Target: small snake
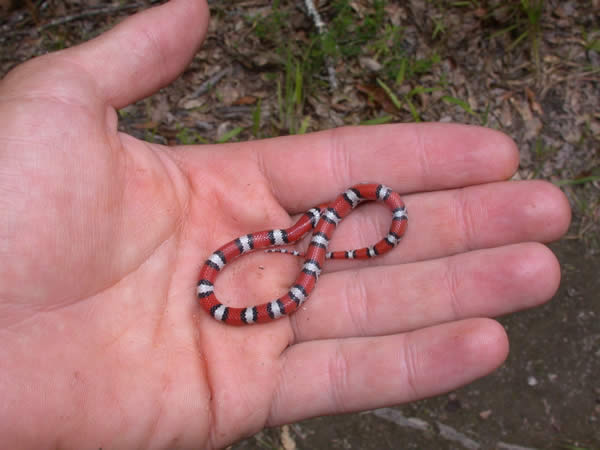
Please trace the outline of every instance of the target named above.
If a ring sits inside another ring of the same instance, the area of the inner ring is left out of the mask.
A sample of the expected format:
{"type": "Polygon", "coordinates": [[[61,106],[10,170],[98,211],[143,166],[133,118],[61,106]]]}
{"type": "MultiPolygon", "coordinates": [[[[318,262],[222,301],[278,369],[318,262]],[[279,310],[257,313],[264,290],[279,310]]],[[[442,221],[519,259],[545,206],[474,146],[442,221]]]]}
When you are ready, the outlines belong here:
{"type": "Polygon", "coordinates": [[[286,229],[275,229],[257,232],[239,237],[222,246],[210,255],[200,270],[197,294],[201,306],[215,319],[230,325],[242,325],[269,322],[294,312],[305,302],[315,286],[320,274],[325,259],[368,259],[387,252],[397,245],[406,231],[408,218],[406,208],[399,194],[393,191],[387,186],[375,184],[359,184],[350,188],[340,195],[332,202],[309,209],[295,224],[286,229]],[[270,302],[243,308],[229,307],[219,302],[214,292],[214,281],[224,266],[239,257],[252,251],[269,247],[268,252],[280,252],[305,257],[302,269],[296,280],[285,295],[270,302]],[[373,246],[354,250],[327,252],[330,239],[339,222],[363,201],[380,201],[390,208],[393,214],[391,225],[387,235],[373,246]],[[313,230],[311,240],[307,250],[304,254],[278,247],[297,242],[311,230],[313,230]]]}

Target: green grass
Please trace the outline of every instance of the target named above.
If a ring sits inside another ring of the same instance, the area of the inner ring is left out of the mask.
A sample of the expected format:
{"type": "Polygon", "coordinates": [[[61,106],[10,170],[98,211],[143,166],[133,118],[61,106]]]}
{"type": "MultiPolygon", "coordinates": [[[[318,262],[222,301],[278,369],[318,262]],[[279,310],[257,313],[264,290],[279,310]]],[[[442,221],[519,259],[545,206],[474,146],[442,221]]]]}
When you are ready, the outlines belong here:
{"type": "Polygon", "coordinates": [[[367,120],[360,123],[360,125],[379,125],[393,122],[394,118],[393,116],[389,115],[385,115],[383,116],[367,120]]]}
{"type": "MultiPolygon", "coordinates": [[[[539,48],[541,25],[545,4],[544,0],[515,0],[508,2],[500,3],[497,8],[506,8],[506,26],[497,32],[493,33],[490,37],[492,39],[504,35],[511,35],[511,42],[507,49],[510,53],[512,51],[524,42],[529,42],[529,53],[535,69],[539,74],[541,67],[541,61],[539,52],[539,48]]],[[[493,14],[494,9],[488,13],[488,17],[493,14]]]]}
{"type": "Polygon", "coordinates": [[[593,182],[600,181],[600,176],[585,176],[587,177],[582,177],[574,179],[569,179],[559,180],[554,183],[558,186],[575,185],[579,185],[593,182]]]}
{"type": "Polygon", "coordinates": [[[296,134],[300,131],[305,132],[309,124],[303,116],[305,95],[305,85],[307,81],[307,76],[304,62],[294,57],[290,52],[287,56],[284,71],[277,81],[277,92],[279,116],[279,129],[284,130],[291,134],[296,134]]]}
{"type": "MultiPolygon", "coordinates": [[[[285,133],[293,134],[307,132],[312,121],[306,110],[306,99],[318,90],[327,89],[326,67],[328,61],[335,66],[350,67],[358,65],[358,58],[366,56],[375,60],[381,65],[377,81],[390,97],[396,88],[432,70],[442,59],[434,50],[430,55],[418,58],[406,51],[403,28],[388,24],[385,7],[388,2],[381,0],[373,0],[362,16],[357,13],[349,0],[336,0],[332,3],[330,15],[323,18],[327,24],[327,32],[322,36],[313,28],[307,35],[308,40],[293,40],[297,33],[289,19],[293,6],[290,2],[274,1],[268,15],[261,17],[247,17],[247,21],[252,24],[254,32],[264,46],[273,48],[283,62],[281,71],[273,76],[277,94],[277,118],[271,125],[270,133],[274,135],[285,133]]],[[[391,99],[395,103],[404,105],[414,120],[420,120],[421,112],[414,98],[417,92],[411,92],[402,98],[391,99]]],[[[257,117],[253,115],[252,135],[257,136],[260,132],[257,117]]],[[[443,25],[441,21],[439,33],[443,33],[443,25]]],[[[375,118],[375,122],[389,119],[375,118]]]]}
{"type": "Polygon", "coordinates": [[[217,139],[217,143],[224,143],[228,142],[232,140],[241,133],[244,129],[243,127],[238,126],[227,132],[223,135],[217,139]]]}
{"type": "Polygon", "coordinates": [[[259,99],[252,113],[252,135],[256,138],[261,138],[260,128],[261,130],[261,116],[262,110],[261,106],[263,102],[259,99]]]}
{"type": "MultiPolygon", "coordinates": [[[[391,2],[384,0],[373,0],[358,14],[350,0],[333,0],[323,18],[327,25],[327,32],[320,36],[314,27],[295,41],[298,32],[290,18],[295,12],[295,4],[290,1],[279,0],[273,2],[268,14],[260,17],[248,17],[254,32],[266,48],[272,48],[280,56],[281,72],[273,74],[277,95],[277,118],[269,124],[262,124],[253,114],[251,131],[254,136],[259,136],[261,126],[268,126],[271,135],[302,133],[308,131],[312,122],[310,112],[306,110],[306,99],[315,93],[327,89],[326,67],[329,60],[335,67],[356,67],[360,57],[370,57],[382,67],[373,79],[385,93],[398,110],[396,119],[402,119],[403,112],[407,112],[413,121],[421,121],[425,115],[420,97],[439,90],[444,94],[435,97],[472,117],[478,124],[487,125],[491,103],[487,102],[484,110],[473,110],[468,102],[451,94],[443,75],[425,85],[416,82],[425,74],[432,73],[442,60],[446,40],[450,39],[445,12],[450,8],[487,9],[487,15],[481,20],[489,20],[502,8],[500,30],[490,35],[490,40],[505,36],[509,39],[507,50],[512,51],[526,44],[533,65],[531,70],[540,74],[539,42],[545,4],[544,0],[512,0],[491,5],[480,1],[457,1],[429,0],[437,11],[432,17],[431,40],[438,45],[432,45],[429,54],[416,56],[413,48],[408,50],[403,27],[391,25],[385,7],[391,2]]],[[[593,48],[598,45],[596,35],[591,33],[588,45],[593,48]]],[[[386,115],[370,119],[367,123],[389,120],[386,115]]],[[[364,73],[364,81],[371,75],[364,73]]]]}

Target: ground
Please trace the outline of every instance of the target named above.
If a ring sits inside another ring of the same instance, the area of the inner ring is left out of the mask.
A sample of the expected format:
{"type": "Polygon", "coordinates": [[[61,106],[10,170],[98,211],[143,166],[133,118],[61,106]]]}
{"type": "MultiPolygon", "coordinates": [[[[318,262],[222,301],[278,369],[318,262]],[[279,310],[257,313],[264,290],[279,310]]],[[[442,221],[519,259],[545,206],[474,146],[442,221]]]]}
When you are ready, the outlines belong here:
{"type": "MultiPolygon", "coordinates": [[[[559,292],[547,306],[500,319],[509,334],[512,352],[504,365],[492,375],[446,395],[403,406],[343,416],[318,418],[288,426],[266,430],[232,448],[449,448],[519,449],[524,448],[589,449],[600,448],[600,358],[600,260],[600,145],[600,0],[427,1],[335,0],[315,2],[326,29],[320,35],[302,0],[210,1],[212,20],[207,41],[181,77],[155,95],[120,111],[121,129],[141,138],[168,144],[182,144],[244,140],[306,132],[349,124],[427,121],[471,123],[502,130],[518,142],[522,159],[515,179],[543,178],[561,186],[571,203],[575,219],[566,238],[550,246],[561,262],[563,279],[559,292]]],[[[0,5],[0,75],[33,56],[68,47],[98,35],[124,17],[155,2],[127,3],[101,0],[33,1],[1,0],[0,5]]]]}

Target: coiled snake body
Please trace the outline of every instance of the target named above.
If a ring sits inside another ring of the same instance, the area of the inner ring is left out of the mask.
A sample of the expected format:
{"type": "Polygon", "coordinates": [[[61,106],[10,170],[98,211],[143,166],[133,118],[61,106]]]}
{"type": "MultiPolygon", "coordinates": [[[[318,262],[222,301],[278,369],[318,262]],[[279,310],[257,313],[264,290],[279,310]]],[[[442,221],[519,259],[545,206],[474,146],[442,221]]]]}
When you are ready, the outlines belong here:
{"type": "Polygon", "coordinates": [[[275,229],[257,232],[239,237],[224,245],[211,254],[200,270],[197,294],[201,306],[215,319],[231,325],[242,325],[269,322],[294,312],[308,297],[314,288],[321,272],[325,259],[367,259],[387,252],[397,245],[406,231],[408,218],[406,208],[400,195],[383,184],[359,184],[350,188],[340,195],[332,202],[309,209],[295,224],[286,229],[275,229]],[[214,281],[226,264],[247,253],[261,248],[270,248],[266,251],[287,253],[305,257],[302,269],[296,280],[285,295],[270,302],[243,308],[229,307],[219,302],[214,292],[214,281]],[[337,224],[357,206],[364,201],[381,201],[392,211],[393,216],[388,234],[374,245],[356,250],[328,252],[329,242],[337,224]],[[295,243],[304,237],[311,230],[313,230],[310,243],[304,255],[298,252],[280,248],[280,246],[295,243]]]}

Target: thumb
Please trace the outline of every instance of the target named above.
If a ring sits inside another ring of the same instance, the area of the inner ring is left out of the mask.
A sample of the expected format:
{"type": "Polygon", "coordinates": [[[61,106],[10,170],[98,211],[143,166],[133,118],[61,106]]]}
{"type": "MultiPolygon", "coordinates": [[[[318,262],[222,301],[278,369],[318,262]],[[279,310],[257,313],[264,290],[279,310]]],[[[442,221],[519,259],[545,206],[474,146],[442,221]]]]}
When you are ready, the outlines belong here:
{"type": "Polygon", "coordinates": [[[95,80],[101,97],[110,105],[117,109],[150,95],[171,82],[182,72],[195,53],[205,36],[208,25],[209,11],[205,0],[172,0],[167,3],[144,11],[128,18],[108,32],[88,42],[66,51],[76,56],[77,61],[95,80]]]}

